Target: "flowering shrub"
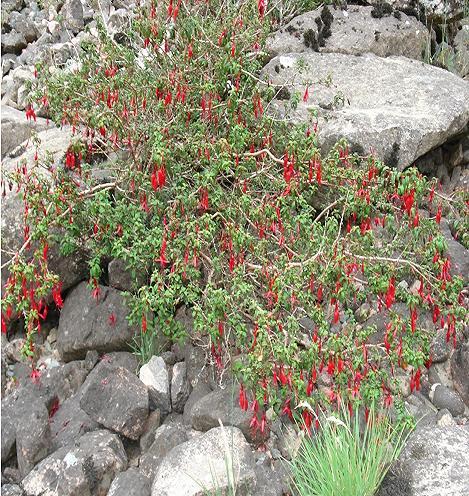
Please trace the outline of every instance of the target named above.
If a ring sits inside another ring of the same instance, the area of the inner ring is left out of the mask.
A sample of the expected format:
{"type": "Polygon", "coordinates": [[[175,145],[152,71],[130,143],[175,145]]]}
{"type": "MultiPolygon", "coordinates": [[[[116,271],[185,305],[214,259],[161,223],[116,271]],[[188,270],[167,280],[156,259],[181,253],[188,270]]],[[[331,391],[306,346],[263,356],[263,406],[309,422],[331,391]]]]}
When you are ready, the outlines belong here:
{"type": "MultiPolygon", "coordinates": [[[[83,248],[89,254],[90,286],[96,299],[100,298],[98,283],[103,276],[102,261],[116,256],[124,260],[131,271],[147,273],[147,283],[130,295],[131,318],[146,336],[162,332],[177,340],[185,333],[173,316],[182,304],[192,308],[195,332],[208,338],[210,353],[217,368],[232,366],[241,381],[240,406],[253,411],[252,427],[265,431],[268,409],[292,417],[301,416],[308,429],[314,420],[310,409],[343,401],[350,405],[391,404],[395,389],[393,375],[398,367],[411,373],[411,388],[420,388],[421,369],[428,364],[429,345],[435,328],[446,327],[448,340],[455,340],[463,315],[461,278],[452,276],[439,225],[445,200],[415,168],[399,173],[375,159],[352,154],[344,141],[324,156],[319,151],[314,116],[309,124],[295,127],[268,114],[269,102],[278,90],[257,79],[264,55],[261,48],[272,21],[266,2],[193,1],[167,0],[138,11],[126,35],[113,40],[101,24],[97,44],[85,43],[78,70],[70,72],[39,69],[29,116],[38,104],[46,105],[54,121],[72,126],[75,136],[62,166],[40,163],[21,165],[11,177],[23,194],[25,206],[25,245],[11,265],[3,303],[3,329],[14,312],[22,312],[29,335],[25,352],[31,353],[32,337],[47,313],[46,297],[51,291],[56,305],[62,307],[60,282],[48,269],[48,245],[59,241],[64,254],[83,248]],[[390,317],[381,340],[373,345],[369,339],[376,330],[357,321],[356,310],[365,302],[390,317]],[[434,329],[420,325],[422,311],[433,314],[434,329]],[[331,387],[317,387],[320,374],[329,376],[331,387]],[[407,315],[395,311],[396,301],[408,305],[407,315]],[[105,182],[96,173],[104,156],[105,182]],[[29,244],[35,255],[27,261],[23,256],[29,244]],[[428,215],[418,209],[424,204],[430,208],[428,215]]],[[[308,99],[312,86],[299,97],[308,99]]]]}

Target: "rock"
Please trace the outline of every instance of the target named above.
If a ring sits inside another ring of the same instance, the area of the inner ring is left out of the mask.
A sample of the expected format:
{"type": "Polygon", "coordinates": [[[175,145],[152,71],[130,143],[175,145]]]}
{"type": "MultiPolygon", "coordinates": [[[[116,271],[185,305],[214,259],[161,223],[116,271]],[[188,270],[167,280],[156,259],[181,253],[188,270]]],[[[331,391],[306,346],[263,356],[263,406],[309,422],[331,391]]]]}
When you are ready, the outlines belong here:
{"type": "Polygon", "coordinates": [[[462,342],[457,345],[457,347],[451,359],[450,366],[451,377],[454,387],[461,397],[467,406],[469,406],[469,342],[462,342]]]}
{"type": "Polygon", "coordinates": [[[465,23],[455,36],[453,44],[455,49],[456,54],[455,61],[455,71],[463,78],[469,75],[469,18],[467,18],[465,23]]]}
{"type": "Polygon", "coordinates": [[[430,398],[433,404],[439,409],[447,409],[453,416],[457,416],[463,414],[465,409],[464,404],[458,394],[453,391],[445,386],[438,384],[433,384],[430,394],[430,398]]]}
{"type": "Polygon", "coordinates": [[[423,154],[449,140],[464,129],[469,119],[469,85],[456,76],[441,69],[402,57],[381,58],[369,53],[359,57],[343,54],[310,52],[299,54],[293,53],[276,57],[268,63],[261,73],[264,81],[284,86],[284,92],[304,94],[306,86],[311,85],[309,97],[305,103],[301,97],[296,108],[290,110],[290,102],[277,99],[272,102],[271,112],[279,118],[286,118],[292,123],[311,122],[311,109],[318,111],[318,138],[323,151],[329,150],[341,138],[347,138],[352,151],[368,153],[371,149],[390,166],[402,169],[410,165],[423,154]],[[299,73],[296,68],[300,62],[304,69],[299,73]]]}
{"type": "Polygon", "coordinates": [[[228,490],[230,484],[227,472],[230,471],[230,477],[237,489],[236,494],[242,496],[254,494],[255,479],[254,462],[249,446],[240,430],[232,427],[218,427],[211,430],[203,435],[192,439],[172,449],[160,464],[152,488],[152,496],[200,496],[215,489],[223,493],[228,490]]]}
{"type": "Polygon", "coordinates": [[[16,431],[16,438],[18,467],[22,476],[25,477],[34,467],[38,463],[50,454],[52,448],[51,433],[49,422],[49,413],[44,403],[39,401],[30,405],[27,413],[23,417],[21,423],[18,423],[16,431]]]}
{"type": "Polygon", "coordinates": [[[441,231],[445,238],[447,245],[447,255],[449,256],[451,263],[450,271],[451,275],[456,275],[461,276],[466,284],[469,283],[469,251],[457,241],[453,237],[447,220],[443,218],[440,223],[441,231]]]}
{"type": "Polygon", "coordinates": [[[138,361],[137,357],[133,354],[129,352],[109,352],[102,356],[100,360],[114,366],[119,366],[125,368],[134,374],[136,374],[138,369],[138,361]]]}
{"type": "Polygon", "coordinates": [[[190,394],[192,388],[187,378],[187,370],[185,362],[179,362],[174,365],[173,370],[171,384],[171,397],[172,409],[177,412],[182,413],[184,410],[184,406],[190,394]]]}
{"type": "Polygon", "coordinates": [[[184,358],[187,368],[187,377],[193,388],[200,382],[208,382],[210,379],[206,356],[204,349],[199,346],[194,346],[189,343],[184,347],[184,358]]]}
{"type": "Polygon", "coordinates": [[[66,0],[60,12],[63,17],[63,23],[66,29],[71,31],[75,34],[84,29],[83,10],[82,4],[80,0],[66,0]]]}
{"type": "MultiPolygon", "coordinates": [[[[1,87],[2,101],[3,104],[9,105],[20,110],[24,110],[18,104],[18,91],[25,81],[32,81],[34,78],[34,72],[29,68],[21,67],[17,67],[10,71],[7,76],[3,78],[1,87]]],[[[34,150],[30,156],[34,158],[34,150]]],[[[4,168],[6,165],[4,162],[4,168]]]]}
{"type": "Polygon", "coordinates": [[[234,426],[241,430],[246,438],[250,441],[254,440],[253,437],[253,432],[250,427],[250,423],[252,416],[252,412],[242,410],[238,405],[239,387],[228,387],[223,390],[216,390],[203,397],[194,404],[191,411],[191,423],[193,428],[200,431],[206,431],[220,425],[220,421],[225,426],[234,426]]]}
{"type": "Polygon", "coordinates": [[[453,426],[457,425],[450,412],[446,409],[443,409],[438,412],[437,419],[437,425],[441,427],[446,427],[453,426]]]}
{"type": "Polygon", "coordinates": [[[266,46],[267,51],[273,56],[289,53],[295,53],[313,51],[359,55],[366,53],[373,53],[382,57],[401,55],[413,59],[422,60],[425,47],[429,33],[425,26],[415,18],[402,14],[399,19],[393,16],[387,16],[378,18],[371,15],[373,6],[348,5],[347,10],[333,9],[326,6],[297,16],[284,27],[269,37],[266,46]]]}
{"type": "Polygon", "coordinates": [[[141,456],[139,468],[141,472],[151,481],[153,481],[157,472],[158,468],[166,455],[175,447],[187,441],[187,435],[184,429],[179,425],[162,425],[155,433],[154,441],[145,454],[141,456]]]}
{"type": "Polygon", "coordinates": [[[150,361],[141,367],[139,374],[140,379],[148,388],[150,400],[150,407],[153,409],[159,409],[162,415],[166,415],[171,412],[171,402],[169,377],[167,368],[165,362],[161,357],[153,356],[150,361]]]}
{"type": "Polygon", "coordinates": [[[140,382],[136,376],[123,367],[117,367],[102,363],[95,368],[88,377],[83,387],[83,392],[80,402],[80,406],[91,418],[105,427],[113,430],[133,440],[137,440],[143,432],[149,411],[148,402],[148,393],[146,387],[140,382]]]}
{"type": "Polygon", "coordinates": [[[23,35],[27,43],[31,43],[37,40],[39,33],[37,28],[34,22],[33,22],[20,12],[15,11],[10,14],[9,18],[8,23],[15,31],[23,35]]]}
{"type": "Polygon", "coordinates": [[[451,344],[447,342],[446,337],[446,329],[439,329],[432,339],[430,350],[430,357],[433,363],[438,363],[443,362],[448,359],[451,353],[452,348],[451,344]]]}
{"type": "Polygon", "coordinates": [[[129,22],[129,12],[125,9],[116,9],[109,17],[108,26],[110,34],[116,34],[121,32],[125,29],[129,22]]]}
{"type": "Polygon", "coordinates": [[[426,496],[459,495],[467,494],[469,487],[469,460],[467,456],[467,447],[469,443],[469,431],[468,426],[459,426],[441,427],[429,426],[412,433],[398,459],[391,468],[392,475],[391,480],[384,481],[378,496],[399,495],[426,496]],[[406,492],[396,492],[399,488],[407,488],[406,492]]]}
{"type": "Polygon", "coordinates": [[[2,420],[1,424],[2,434],[1,438],[2,446],[2,462],[4,462],[12,455],[16,440],[16,431],[18,425],[26,423],[30,410],[31,402],[40,401],[44,403],[48,410],[57,402],[61,404],[76,392],[85,379],[87,372],[82,363],[78,362],[74,362],[42,372],[37,382],[29,381],[15,390],[2,400],[2,420]]]}
{"type": "Polygon", "coordinates": [[[24,494],[23,490],[18,485],[12,484],[5,484],[1,486],[2,495],[5,496],[23,496],[24,494]]]}
{"type": "Polygon", "coordinates": [[[20,362],[24,360],[24,358],[21,352],[25,342],[25,340],[21,338],[17,338],[12,340],[5,345],[3,349],[8,362],[11,363],[20,362]]]}
{"type": "Polygon", "coordinates": [[[133,291],[145,284],[146,275],[143,271],[133,275],[131,270],[127,269],[125,262],[121,259],[114,259],[108,264],[109,286],[124,291],[133,291]]]}
{"type": "Polygon", "coordinates": [[[1,39],[1,49],[2,53],[11,53],[19,55],[23,49],[27,47],[27,42],[24,35],[13,30],[8,33],[2,34],[1,39]]]}
{"type": "Polygon", "coordinates": [[[186,425],[191,425],[192,421],[192,409],[195,404],[202,398],[212,392],[212,391],[209,385],[205,383],[199,381],[193,389],[189,396],[189,397],[184,406],[183,418],[186,425]]]}
{"type": "Polygon", "coordinates": [[[102,352],[120,351],[127,349],[136,331],[127,321],[129,310],[122,294],[115,289],[99,285],[100,295],[97,301],[92,295],[87,283],[83,282],[73,289],[66,298],[60,316],[57,338],[57,347],[63,360],[68,361],[80,358],[84,358],[88,350],[95,350],[102,352]]]}
{"type": "Polygon", "coordinates": [[[10,13],[14,11],[20,11],[22,8],[24,4],[24,0],[4,0],[1,4],[2,24],[2,28],[5,21],[6,23],[10,13]]]}
{"type": "Polygon", "coordinates": [[[150,481],[135,468],[131,468],[126,471],[119,473],[113,481],[109,490],[106,496],[150,496],[150,481]]]}
{"type": "Polygon", "coordinates": [[[143,453],[149,449],[153,443],[155,439],[155,435],[157,431],[161,424],[161,415],[158,409],[151,412],[145,424],[144,430],[140,438],[140,448],[143,453]]]}
{"type": "Polygon", "coordinates": [[[58,408],[55,414],[51,417],[50,422],[51,433],[53,446],[55,450],[74,443],[85,433],[94,431],[100,428],[99,423],[93,420],[80,406],[80,399],[81,395],[78,393],[66,400],[61,404],[57,404],[58,408]]]}
{"type": "Polygon", "coordinates": [[[22,485],[28,496],[67,496],[90,495],[106,495],[112,480],[118,472],[125,470],[127,466],[127,457],[121,441],[117,435],[103,430],[84,434],[75,444],[61,448],[37,465],[23,481],[22,485]]]}
{"type": "Polygon", "coordinates": [[[301,445],[303,438],[303,433],[294,425],[288,421],[285,422],[277,421],[272,425],[272,429],[278,437],[278,447],[282,455],[285,459],[290,460],[295,457],[301,445]]]}
{"type": "Polygon", "coordinates": [[[256,488],[255,492],[256,496],[282,496],[289,493],[290,487],[290,474],[288,473],[287,466],[283,461],[272,461],[272,463],[267,463],[267,459],[264,463],[256,464],[255,468],[256,480],[256,488]]]}
{"type": "Polygon", "coordinates": [[[4,77],[11,70],[15,68],[17,61],[17,56],[13,54],[5,54],[5,55],[1,57],[2,69],[2,73],[4,77]]]}

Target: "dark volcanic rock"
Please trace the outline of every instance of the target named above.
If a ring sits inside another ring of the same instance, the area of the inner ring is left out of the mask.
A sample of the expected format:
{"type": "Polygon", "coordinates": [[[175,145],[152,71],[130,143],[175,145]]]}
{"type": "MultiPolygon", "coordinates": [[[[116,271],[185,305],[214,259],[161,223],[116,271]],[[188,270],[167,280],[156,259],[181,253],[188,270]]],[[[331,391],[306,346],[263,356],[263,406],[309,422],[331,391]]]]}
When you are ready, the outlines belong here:
{"type": "Polygon", "coordinates": [[[80,406],[92,419],[106,427],[122,434],[130,439],[137,440],[143,432],[149,411],[147,387],[133,374],[123,367],[115,367],[102,362],[89,375],[83,387],[83,392],[80,402],[80,406]]]}
{"type": "Polygon", "coordinates": [[[84,358],[88,350],[96,350],[100,352],[122,351],[128,349],[130,342],[135,334],[135,329],[128,324],[127,317],[129,311],[122,293],[112,288],[100,286],[101,293],[97,302],[93,297],[87,283],[83,282],[76,287],[66,298],[60,317],[57,338],[57,347],[62,358],[66,361],[75,359],[84,358]]]}

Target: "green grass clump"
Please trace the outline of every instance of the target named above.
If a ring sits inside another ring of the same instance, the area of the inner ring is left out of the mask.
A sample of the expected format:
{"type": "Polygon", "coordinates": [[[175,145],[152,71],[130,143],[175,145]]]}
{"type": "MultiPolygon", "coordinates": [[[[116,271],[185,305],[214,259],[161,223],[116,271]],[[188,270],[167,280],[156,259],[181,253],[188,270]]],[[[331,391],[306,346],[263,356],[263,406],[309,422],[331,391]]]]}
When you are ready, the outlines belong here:
{"type": "Polygon", "coordinates": [[[290,464],[292,472],[293,489],[298,496],[371,496],[375,494],[392,462],[397,458],[407,437],[403,426],[394,426],[387,415],[371,411],[367,422],[360,421],[360,416],[357,412],[352,415],[344,408],[341,412],[327,417],[321,422],[318,432],[305,437],[297,454],[290,464]]]}

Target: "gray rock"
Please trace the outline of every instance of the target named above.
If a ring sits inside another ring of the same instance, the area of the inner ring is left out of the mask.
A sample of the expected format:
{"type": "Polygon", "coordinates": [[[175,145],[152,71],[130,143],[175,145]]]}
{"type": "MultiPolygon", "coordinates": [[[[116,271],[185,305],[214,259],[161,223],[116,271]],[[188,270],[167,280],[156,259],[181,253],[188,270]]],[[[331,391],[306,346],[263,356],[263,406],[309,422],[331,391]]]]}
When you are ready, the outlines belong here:
{"type": "MultiPolygon", "coordinates": [[[[398,495],[411,494],[415,496],[426,496],[459,495],[468,494],[469,488],[469,460],[467,456],[467,447],[469,443],[469,433],[468,426],[454,426],[444,427],[428,426],[414,432],[409,438],[407,443],[397,461],[392,468],[395,479],[400,481],[399,487],[407,487],[408,492],[399,492],[398,495]]],[[[380,496],[389,495],[396,495],[397,486],[394,486],[394,492],[379,492],[380,496]]],[[[388,487],[393,488],[388,482],[388,487]]]]}
{"type": "Polygon", "coordinates": [[[157,429],[155,433],[154,441],[147,451],[140,459],[140,463],[139,467],[141,472],[151,481],[153,481],[157,472],[158,468],[166,455],[175,447],[187,441],[187,435],[184,429],[179,425],[163,425],[157,429]]]}
{"type": "Polygon", "coordinates": [[[127,269],[125,262],[121,259],[114,259],[108,264],[109,286],[124,291],[133,291],[141,286],[145,283],[146,275],[143,271],[133,275],[131,270],[127,269]]]}
{"type": "Polygon", "coordinates": [[[100,428],[99,423],[93,420],[80,406],[80,397],[82,396],[78,393],[58,405],[58,409],[54,415],[50,418],[50,426],[53,446],[55,450],[74,443],[85,433],[94,431],[100,428]]]}
{"type": "Polygon", "coordinates": [[[120,33],[125,29],[129,22],[129,12],[125,9],[118,9],[111,13],[109,17],[108,25],[109,31],[112,34],[120,33]]]}
{"type": "Polygon", "coordinates": [[[22,496],[25,494],[24,493],[20,486],[19,486],[15,484],[5,484],[1,486],[2,495],[5,496],[22,496]]]}
{"type": "Polygon", "coordinates": [[[80,402],[80,406],[92,419],[106,427],[122,434],[130,439],[137,440],[143,432],[149,412],[148,401],[148,393],[146,387],[140,382],[136,376],[123,367],[116,367],[103,363],[92,371],[85,382],[80,402]]]}
{"type": "Polygon", "coordinates": [[[83,10],[82,4],[80,0],[66,0],[60,12],[63,17],[63,21],[65,28],[71,31],[75,34],[84,29],[83,10]]]}
{"type": "Polygon", "coordinates": [[[2,351],[3,351],[6,357],[8,363],[22,362],[24,358],[21,352],[25,342],[24,338],[17,338],[13,339],[4,346],[2,351]]]}
{"type": "Polygon", "coordinates": [[[136,374],[138,369],[138,360],[136,356],[132,353],[123,351],[124,352],[109,352],[102,356],[100,360],[114,366],[124,367],[125,368],[134,374],[136,374]]]}
{"type": "Polygon", "coordinates": [[[161,424],[161,415],[158,409],[151,412],[145,424],[144,430],[140,438],[140,448],[143,453],[149,449],[153,443],[155,439],[155,435],[157,431],[161,424]]]}
{"type": "Polygon", "coordinates": [[[2,53],[11,53],[19,55],[23,49],[27,47],[27,42],[23,34],[13,30],[8,33],[2,34],[1,41],[1,49],[2,53]]]}
{"type": "Polygon", "coordinates": [[[33,469],[23,481],[22,485],[28,496],[55,496],[106,495],[114,476],[127,468],[127,457],[121,441],[118,436],[107,431],[102,430],[85,434],[73,445],[61,448],[41,462],[33,469]]]}
{"type": "Polygon", "coordinates": [[[452,349],[452,345],[446,341],[446,329],[439,329],[433,338],[430,349],[430,357],[433,363],[438,363],[443,362],[449,358],[452,349]]]}
{"type": "Polygon", "coordinates": [[[10,13],[14,11],[20,11],[22,8],[24,4],[24,0],[4,0],[1,4],[2,23],[2,27],[5,22],[7,22],[10,13]]]}
{"type": "Polygon", "coordinates": [[[48,409],[57,401],[61,404],[68,398],[74,394],[84,382],[87,372],[81,362],[74,362],[44,371],[37,382],[29,381],[14,391],[2,400],[2,420],[1,424],[2,434],[1,438],[2,448],[2,462],[6,461],[13,453],[16,440],[16,433],[18,425],[27,423],[27,418],[33,401],[43,402],[48,409]]]}
{"type": "Polygon", "coordinates": [[[241,430],[246,438],[251,441],[253,440],[253,432],[249,425],[252,417],[252,412],[248,411],[243,411],[238,405],[239,389],[238,385],[221,390],[217,390],[203,397],[194,404],[190,414],[192,427],[197,430],[202,431],[207,431],[222,424],[228,426],[234,426],[241,430]]]}
{"type": "Polygon", "coordinates": [[[18,423],[16,431],[16,446],[18,467],[23,478],[33,469],[36,464],[49,455],[52,449],[51,432],[49,422],[49,414],[47,408],[43,402],[38,401],[31,404],[29,410],[23,417],[21,423],[18,423]]]}
{"type": "Polygon", "coordinates": [[[237,489],[236,495],[245,496],[254,494],[255,481],[254,460],[249,446],[240,430],[232,427],[218,428],[213,429],[201,436],[196,437],[172,449],[160,464],[152,488],[152,496],[200,496],[215,489],[221,492],[227,491],[229,486],[228,471],[237,489]]]}
{"type": "Polygon", "coordinates": [[[451,358],[450,367],[451,376],[454,387],[461,397],[467,406],[469,406],[469,343],[467,342],[460,342],[451,358]]]}
{"type": "Polygon", "coordinates": [[[171,385],[171,397],[172,409],[177,412],[182,413],[184,410],[184,406],[190,394],[192,388],[187,378],[187,368],[185,362],[178,362],[173,367],[171,385]]]}
{"type": "Polygon", "coordinates": [[[83,282],[71,291],[65,300],[60,317],[57,338],[57,347],[63,360],[68,361],[79,358],[84,358],[88,350],[95,350],[102,352],[121,351],[129,348],[129,344],[136,332],[135,328],[128,323],[127,317],[129,310],[122,294],[115,289],[99,285],[100,295],[98,301],[93,297],[87,283],[83,282]],[[114,321],[109,320],[113,315],[114,321]]]}
{"type": "Polygon", "coordinates": [[[455,49],[456,54],[455,59],[455,69],[460,76],[464,78],[469,75],[469,17],[455,36],[453,44],[455,49]]]}
{"type": "Polygon", "coordinates": [[[275,99],[270,107],[273,114],[290,122],[311,122],[311,110],[318,111],[318,138],[323,151],[329,150],[341,138],[346,138],[352,150],[367,153],[372,149],[390,166],[402,169],[410,165],[423,154],[447,141],[464,129],[469,119],[469,85],[456,76],[444,70],[403,57],[393,57],[383,58],[368,54],[358,57],[343,54],[310,52],[312,53],[293,53],[276,57],[262,70],[262,78],[276,85],[283,85],[292,95],[297,91],[301,99],[293,110],[289,101],[275,99]],[[301,97],[309,84],[309,97],[305,103],[301,97]],[[298,65],[303,66],[302,70],[298,72],[298,65]]]}
{"type": "Polygon", "coordinates": [[[255,467],[256,479],[256,487],[255,492],[256,496],[282,496],[290,491],[290,475],[287,469],[287,464],[283,461],[276,460],[269,463],[266,459],[262,464],[257,463],[255,467]]]}
{"type": "Polygon", "coordinates": [[[466,284],[469,282],[469,251],[457,241],[453,237],[448,223],[446,219],[442,219],[440,223],[441,231],[445,238],[447,245],[447,254],[449,257],[451,262],[450,273],[453,275],[458,275],[462,277],[466,284]]]}
{"type": "Polygon", "coordinates": [[[439,409],[447,409],[453,416],[457,416],[463,414],[465,409],[464,403],[457,393],[453,391],[445,386],[440,384],[436,384],[432,386],[432,390],[430,393],[430,398],[433,404],[439,409]]]}
{"type": "Polygon", "coordinates": [[[33,132],[40,132],[52,126],[45,119],[37,118],[36,122],[26,120],[26,114],[6,105],[1,105],[1,128],[2,132],[1,137],[1,156],[3,158],[22,143],[30,139],[33,132]]]}
{"type": "Polygon", "coordinates": [[[10,14],[8,22],[12,29],[19,33],[23,35],[27,43],[31,43],[37,39],[39,34],[38,30],[34,22],[33,22],[22,13],[15,11],[10,14]]]}
{"type": "Polygon", "coordinates": [[[135,468],[131,468],[126,471],[119,473],[113,481],[109,490],[106,496],[150,496],[150,481],[135,468]]]}
{"type": "Polygon", "coordinates": [[[2,73],[4,77],[8,72],[16,67],[17,61],[17,56],[13,54],[5,54],[5,55],[1,57],[2,69],[2,73]]]}
{"type": "Polygon", "coordinates": [[[190,383],[194,388],[199,382],[209,382],[210,376],[209,366],[207,365],[207,361],[205,351],[201,346],[194,346],[189,343],[184,347],[184,358],[187,368],[187,376],[190,383]]]}
{"type": "Polygon", "coordinates": [[[202,398],[212,392],[211,387],[207,384],[199,381],[193,389],[189,397],[184,406],[183,418],[186,425],[191,425],[192,421],[192,409],[195,404],[202,398]]]}
{"type": "Polygon", "coordinates": [[[429,33],[425,26],[415,18],[402,13],[399,20],[393,16],[386,16],[379,18],[371,16],[372,6],[349,5],[347,10],[334,9],[327,7],[321,7],[315,10],[297,16],[284,27],[269,37],[266,46],[267,50],[272,56],[295,52],[305,52],[313,50],[325,53],[339,53],[357,55],[372,53],[382,57],[400,55],[422,61],[425,46],[429,33]],[[332,20],[329,31],[321,17],[325,19],[326,9],[330,14],[332,20]],[[330,33],[330,36],[323,36],[330,33]]]}
{"type": "Polygon", "coordinates": [[[139,374],[140,379],[148,388],[150,400],[150,407],[153,409],[159,409],[162,415],[166,415],[171,412],[171,401],[169,377],[167,367],[164,361],[161,357],[153,356],[150,361],[141,367],[139,374]]]}

